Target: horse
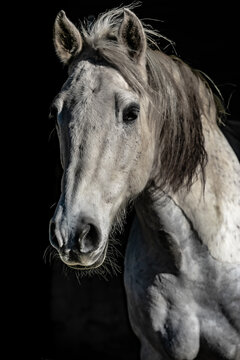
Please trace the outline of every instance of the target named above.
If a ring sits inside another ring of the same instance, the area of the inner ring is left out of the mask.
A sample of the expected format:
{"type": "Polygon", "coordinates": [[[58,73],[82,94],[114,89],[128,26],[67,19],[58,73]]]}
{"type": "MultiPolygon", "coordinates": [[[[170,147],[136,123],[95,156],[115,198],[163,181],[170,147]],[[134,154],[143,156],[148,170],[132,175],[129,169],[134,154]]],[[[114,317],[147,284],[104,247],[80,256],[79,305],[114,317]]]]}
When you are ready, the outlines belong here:
{"type": "Polygon", "coordinates": [[[60,147],[60,155],[63,171],[60,198],[50,223],[50,242],[63,262],[69,267],[83,273],[97,271],[106,261],[116,223],[123,221],[125,210],[130,203],[134,207],[136,214],[131,227],[124,260],[124,279],[130,323],[141,344],[140,356],[142,360],[240,359],[240,166],[237,158],[228,142],[219,129],[222,109],[213,90],[204,76],[175,56],[167,55],[154,44],[153,35],[160,36],[141,21],[130,6],[114,9],[102,14],[93,22],[81,25],[79,29],[68,19],[64,11],[59,11],[54,24],[54,43],[57,56],[68,69],[68,77],[51,106],[51,116],[55,119],[60,147]]]}

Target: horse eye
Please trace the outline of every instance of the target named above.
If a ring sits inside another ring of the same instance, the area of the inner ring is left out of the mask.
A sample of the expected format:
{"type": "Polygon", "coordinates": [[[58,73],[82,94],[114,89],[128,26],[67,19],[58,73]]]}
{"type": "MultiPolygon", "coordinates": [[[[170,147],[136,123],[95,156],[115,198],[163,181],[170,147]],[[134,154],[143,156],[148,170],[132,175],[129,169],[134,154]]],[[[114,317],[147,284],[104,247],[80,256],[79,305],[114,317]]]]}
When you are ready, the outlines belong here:
{"type": "Polygon", "coordinates": [[[140,108],[138,104],[133,104],[124,109],[123,114],[123,121],[126,123],[130,123],[136,120],[139,114],[140,108]]]}

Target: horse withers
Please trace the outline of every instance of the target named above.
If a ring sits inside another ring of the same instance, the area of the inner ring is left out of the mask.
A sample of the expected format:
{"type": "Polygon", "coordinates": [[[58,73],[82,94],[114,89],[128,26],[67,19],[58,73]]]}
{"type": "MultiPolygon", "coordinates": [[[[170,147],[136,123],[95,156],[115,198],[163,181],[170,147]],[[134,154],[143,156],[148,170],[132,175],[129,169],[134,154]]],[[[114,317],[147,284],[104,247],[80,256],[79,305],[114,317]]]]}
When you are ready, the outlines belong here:
{"type": "Polygon", "coordinates": [[[177,58],[168,56],[158,49],[154,50],[150,47],[152,30],[145,27],[130,8],[118,8],[103,14],[92,24],[78,30],[62,10],[57,16],[54,27],[54,43],[57,54],[61,61],[68,66],[68,78],[53,102],[51,111],[56,120],[63,171],[61,196],[50,224],[50,241],[64,263],[70,267],[80,271],[93,271],[106,262],[112,230],[121,217],[129,202],[133,202],[136,212],[126,251],[124,279],[131,325],[141,342],[141,360],[174,359],[181,360],[208,359],[240,360],[240,165],[234,153],[218,127],[219,110],[212,91],[202,76],[177,58]]]}

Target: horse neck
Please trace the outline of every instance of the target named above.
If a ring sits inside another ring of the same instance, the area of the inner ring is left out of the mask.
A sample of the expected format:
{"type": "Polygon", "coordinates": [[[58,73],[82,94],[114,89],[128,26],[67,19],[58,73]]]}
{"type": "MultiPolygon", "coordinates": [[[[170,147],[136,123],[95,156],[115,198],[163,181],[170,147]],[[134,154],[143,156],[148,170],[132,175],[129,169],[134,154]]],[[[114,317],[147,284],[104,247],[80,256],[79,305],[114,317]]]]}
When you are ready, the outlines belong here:
{"type": "Polygon", "coordinates": [[[207,245],[210,253],[214,258],[220,261],[232,263],[240,263],[240,165],[238,160],[227,141],[215,123],[202,115],[202,121],[205,143],[205,148],[207,152],[208,160],[205,170],[205,186],[201,181],[200,177],[195,181],[189,191],[182,189],[175,194],[170,194],[175,202],[184,212],[199,235],[203,243],[207,245]]]}
{"type": "MultiPolygon", "coordinates": [[[[206,245],[209,253],[212,257],[219,261],[229,263],[240,263],[240,165],[235,155],[224,136],[219,129],[216,122],[216,111],[215,104],[209,107],[208,101],[204,112],[208,115],[202,115],[202,124],[205,148],[208,159],[205,169],[205,182],[203,185],[202,176],[197,177],[190,189],[182,188],[174,194],[170,190],[168,194],[156,196],[156,192],[145,192],[144,196],[137,207],[141,224],[149,233],[149,228],[157,225],[159,230],[163,226],[168,233],[175,233],[177,239],[180,231],[189,232],[189,223],[197,234],[201,242],[206,245]]],[[[181,241],[173,246],[181,250],[181,241]]]]}

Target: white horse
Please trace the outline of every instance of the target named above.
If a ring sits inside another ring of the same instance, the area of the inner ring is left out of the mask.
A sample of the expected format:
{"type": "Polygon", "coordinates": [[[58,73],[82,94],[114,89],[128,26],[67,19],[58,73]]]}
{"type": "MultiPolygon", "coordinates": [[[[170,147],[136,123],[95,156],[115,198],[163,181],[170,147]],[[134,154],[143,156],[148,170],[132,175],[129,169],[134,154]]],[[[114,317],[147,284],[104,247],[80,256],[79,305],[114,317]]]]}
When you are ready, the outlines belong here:
{"type": "Polygon", "coordinates": [[[54,28],[54,41],[57,54],[62,62],[68,65],[69,76],[52,105],[52,114],[56,119],[63,170],[62,193],[53,218],[50,223],[50,241],[57,250],[63,262],[74,269],[87,271],[101,266],[108,252],[109,236],[116,221],[129,202],[133,200],[137,215],[133,224],[125,256],[125,284],[130,320],[134,331],[141,341],[141,360],[240,359],[240,165],[234,153],[218,127],[219,110],[211,90],[200,74],[175,57],[169,57],[159,50],[151,50],[150,45],[150,32],[129,8],[121,8],[104,13],[91,26],[78,29],[68,19],[62,10],[57,16],[54,28]]]}

